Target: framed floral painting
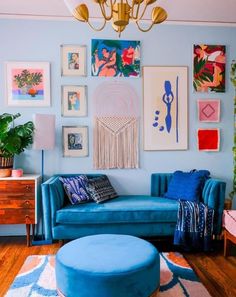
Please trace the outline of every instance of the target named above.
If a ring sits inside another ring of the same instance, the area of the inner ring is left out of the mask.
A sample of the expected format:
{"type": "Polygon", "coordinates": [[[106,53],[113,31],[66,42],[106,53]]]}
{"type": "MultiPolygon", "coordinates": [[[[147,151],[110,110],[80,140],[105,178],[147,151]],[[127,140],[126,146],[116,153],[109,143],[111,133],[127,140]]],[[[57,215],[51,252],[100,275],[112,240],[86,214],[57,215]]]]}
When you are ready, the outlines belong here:
{"type": "Polygon", "coordinates": [[[61,66],[62,64],[61,74],[64,76],[86,76],[86,46],[72,45],[61,45],[61,66]]]}
{"type": "Polygon", "coordinates": [[[63,141],[63,156],[66,157],[84,157],[88,156],[88,127],[86,126],[64,126],[62,127],[63,141]]]}
{"type": "Polygon", "coordinates": [[[62,116],[69,117],[77,117],[86,116],[87,114],[87,90],[86,86],[71,86],[67,85],[69,86],[62,86],[62,116]]]}
{"type": "Polygon", "coordinates": [[[199,92],[225,92],[225,75],[226,53],[226,47],[223,45],[215,45],[197,44],[199,45],[194,45],[193,50],[193,85],[194,91],[199,92]]]}
{"type": "Polygon", "coordinates": [[[50,64],[47,62],[6,62],[6,102],[8,106],[25,107],[45,107],[50,106],[50,64]]]}

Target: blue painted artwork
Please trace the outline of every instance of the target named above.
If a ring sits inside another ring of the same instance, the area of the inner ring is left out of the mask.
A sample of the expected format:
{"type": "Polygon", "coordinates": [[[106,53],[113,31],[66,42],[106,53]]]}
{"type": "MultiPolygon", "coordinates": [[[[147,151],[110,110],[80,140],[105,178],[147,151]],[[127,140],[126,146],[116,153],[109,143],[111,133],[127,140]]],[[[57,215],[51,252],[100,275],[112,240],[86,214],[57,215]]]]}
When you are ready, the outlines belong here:
{"type": "Polygon", "coordinates": [[[174,99],[174,97],[173,93],[171,89],[171,82],[169,81],[165,81],[164,85],[165,93],[163,95],[162,100],[166,105],[166,115],[165,120],[167,132],[170,133],[172,122],[171,109],[171,105],[174,99]]]}
{"type": "Polygon", "coordinates": [[[159,118],[161,115],[161,111],[159,111],[163,109],[157,110],[155,112],[154,117],[154,121],[152,125],[155,128],[159,128],[159,132],[163,132],[167,131],[167,133],[170,133],[173,125],[172,126],[173,120],[173,116],[175,116],[175,120],[176,124],[175,126],[176,142],[178,143],[179,139],[178,134],[178,99],[179,101],[178,94],[178,87],[179,79],[177,75],[176,80],[176,95],[173,94],[171,82],[169,80],[165,80],[164,83],[164,93],[162,97],[162,103],[164,103],[166,108],[165,110],[166,110],[164,117],[164,121],[163,123],[159,123],[159,118]],[[175,112],[173,112],[172,107],[174,100],[175,102],[175,112]]]}

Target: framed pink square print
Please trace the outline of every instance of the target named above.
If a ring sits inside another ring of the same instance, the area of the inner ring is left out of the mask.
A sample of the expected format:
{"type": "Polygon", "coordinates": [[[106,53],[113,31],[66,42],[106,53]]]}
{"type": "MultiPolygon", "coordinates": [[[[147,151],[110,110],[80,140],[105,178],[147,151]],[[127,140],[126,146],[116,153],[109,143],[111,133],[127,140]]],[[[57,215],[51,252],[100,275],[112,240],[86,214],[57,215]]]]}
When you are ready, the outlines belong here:
{"type": "Polygon", "coordinates": [[[214,100],[206,99],[200,99],[197,101],[198,107],[198,120],[201,122],[219,122],[220,120],[220,100],[218,99],[212,99],[214,100]]]}

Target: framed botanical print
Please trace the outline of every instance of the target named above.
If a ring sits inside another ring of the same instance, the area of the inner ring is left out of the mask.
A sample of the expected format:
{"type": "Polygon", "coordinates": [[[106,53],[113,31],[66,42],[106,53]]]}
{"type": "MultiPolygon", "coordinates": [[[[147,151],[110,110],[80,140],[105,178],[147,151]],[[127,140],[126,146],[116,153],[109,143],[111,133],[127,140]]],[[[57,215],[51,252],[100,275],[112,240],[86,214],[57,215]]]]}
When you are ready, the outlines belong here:
{"type": "Polygon", "coordinates": [[[86,76],[86,46],[72,45],[61,45],[61,63],[62,67],[61,74],[64,76],[86,76]]]}
{"type": "Polygon", "coordinates": [[[62,86],[62,116],[69,117],[75,117],[86,116],[87,114],[87,109],[86,86],[71,86],[67,85],[69,86],[62,86]]]}
{"type": "Polygon", "coordinates": [[[145,66],[143,69],[143,87],[144,129],[144,150],[186,150],[188,147],[188,69],[184,66],[145,66]]]}
{"type": "Polygon", "coordinates": [[[6,62],[6,103],[8,106],[23,107],[45,107],[50,106],[50,66],[49,62],[6,62]]]}
{"type": "Polygon", "coordinates": [[[88,127],[86,126],[64,126],[62,127],[63,141],[63,156],[66,157],[84,157],[88,156],[88,127]]]}
{"type": "Polygon", "coordinates": [[[225,92],[225,76],[226,54],[226,45],[216,45],[198,44],[193,45],[193,85],[194,91],[199,92],[206,92],[210,93],[215,92],[225,92]]]}

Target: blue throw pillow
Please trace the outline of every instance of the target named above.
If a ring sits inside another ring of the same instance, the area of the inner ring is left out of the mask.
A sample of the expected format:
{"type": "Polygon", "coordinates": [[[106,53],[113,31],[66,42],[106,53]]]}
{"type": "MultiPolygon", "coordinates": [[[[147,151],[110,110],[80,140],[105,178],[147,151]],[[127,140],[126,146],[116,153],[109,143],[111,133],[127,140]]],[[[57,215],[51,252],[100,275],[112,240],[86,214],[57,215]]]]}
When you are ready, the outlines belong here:
{"type": "Polygon", "coordinates": [[[72,205],[73,204],[83,203],[87,202],[92,201],[86,189],[87,183],[88,185],[88,180],[87,176],[83,175],[78,175],[80,176],[66,177],[60,177],[59,179],[63,184],[63,186],[68,197],[72,205]]]}
{"type": "Polygon", "coordinates": [[[167,192],[165,193],[164,197],[179,200],[179,199],[183,200],[187,200],[191,201],[198,202],[201,200],[202,190],[205,182],[210,176],[210,172],[207,170],[201,170],[197,171],[185,172],[179,171],[175,171],[169,183],[167,192]]]}

